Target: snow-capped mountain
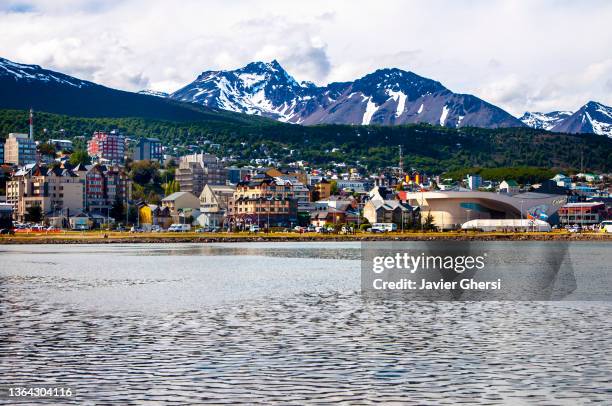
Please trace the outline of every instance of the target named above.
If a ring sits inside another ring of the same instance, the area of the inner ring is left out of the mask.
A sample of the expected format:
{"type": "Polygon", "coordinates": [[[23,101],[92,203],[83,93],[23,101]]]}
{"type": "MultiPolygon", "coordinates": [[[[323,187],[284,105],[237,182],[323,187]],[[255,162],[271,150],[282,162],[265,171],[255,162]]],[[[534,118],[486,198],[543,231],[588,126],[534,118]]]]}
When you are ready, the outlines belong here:
{"type": "Polygon", "coordinates": [[[532,128],[537,129],[549,130],[559,123],[573,114],[571,111],[555,111],[550,113],[532,112],[526,112],[519,120],[528,126],[532,128]]]}
{"type": "MultiPolygon", "coordinates": [[[[34,65],[19,64],[0,57],[0,109],[21,109],[26,110],[32,108],[37,111],[42,111],[82,117],[146,117],[171,120],[222,120],[245,121],[244,116],[196,105],[158,97],[113,89],[34,65]]],[[[247,121],[251,121],[254,117],[246,117],[247,121]]]]}
{"type": "Polygon", "coordinates": [[[159,97],[163,98],[167,98],[169,95],[169,93],[158,91],[149,89],[145,89],[138,92],[138,94],[141,94],[146,95],[159,97]]]}
{"type": "Polygon", "coordinates": [[[550,130],[552,131],[570,133],[594,133],[600,135],[604,135],[612,137],[612,107],[606,106],[598,102],[590,101],[576,112],[559,123],[550,130]]]}
{"type": "Polygon", "coordinates": [[[94,86],[94,83],[82,80],[60,73],[42,68],[37,65],[29,65],[16,63],[0,57],[0,78],[5,79],[11,79],[17,82],[39,82],[72,86],[78,88],[94,86]]]}
{"type": "Polygon", "coordinates": [[[368,124],[391,125],[411,123],[424,123],[452,127],[472,126],[490,128],[524,126],[522,122],[503,110],[472,95],[455,94],[436,81],[400,69],[381,69],[352,82],[337,82],[321,87],[309,82],[299,83],[285,71],[276,60],[269,63],[253,62],[240,69],[228,71],[205,71],[195,81],[171,94],[170,98],[243,113],[260,115],[286,122],[310,125],[327,123],[340,124],[368,124]]]}

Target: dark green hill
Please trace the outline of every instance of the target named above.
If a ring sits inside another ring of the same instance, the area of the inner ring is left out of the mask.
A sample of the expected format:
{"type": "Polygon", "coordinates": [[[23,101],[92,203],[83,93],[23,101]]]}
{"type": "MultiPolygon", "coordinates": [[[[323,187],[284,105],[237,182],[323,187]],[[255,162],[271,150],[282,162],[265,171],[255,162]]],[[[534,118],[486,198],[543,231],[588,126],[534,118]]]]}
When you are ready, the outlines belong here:
{"type": "MultiPolygon", "coordinates": [[[[590,134],[574,135],[554,133],[526,128],[514,128],[490,130],[475,128],[454,129],[424,125],[412,125],[391,127],[334,125],[306,126],[284,124],[263,120],[222,120],[176,121],[142,118],[85,118],[37,112],[35,139],[89,137],[94,130],[118,129],[131,137],[151,136],[160,138],[168,147],[177,147],[177,153],[186,152],[191,145],[191,150],[209,150],[211,142],[220,144],[220,148],[212,151],[224,156],[232,155],[242,162],[268,155],[282,162],[304,160],[322,166],[343,162],[351,166],[357,164],[373,169],[397,165],[399,144],[403,146],[405,166],[435,172],[470,167],[497,167],[530,166],[546,168],[581,168],[581,159],[586,171],[612,172],[612,139],[590,134]]],[[[8,132],[27,132],[27,110],[0,110],[0,136],[5,137],[8,132]]]]}

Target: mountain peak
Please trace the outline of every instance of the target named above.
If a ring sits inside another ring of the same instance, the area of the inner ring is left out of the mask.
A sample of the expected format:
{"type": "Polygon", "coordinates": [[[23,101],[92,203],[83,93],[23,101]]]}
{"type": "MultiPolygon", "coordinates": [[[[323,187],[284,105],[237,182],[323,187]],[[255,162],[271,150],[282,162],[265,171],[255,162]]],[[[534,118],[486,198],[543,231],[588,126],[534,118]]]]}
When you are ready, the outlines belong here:
{"type": "Polygon", "coordinates": [[[552,128],[551,131],[571,133],[592,133],[612,137],[612,107],[607,106],[595,101],[589,101],[575,113],[552,128]]]}
{"type": "Polygon", "coordinates": [[[275,59],[270,62],[252,62],[241,68],[230,71],[209,71],[195,81],[170,95],[170,98],[238,112],[260,115],[286,122],[301,124],[376,124],[389,125],[421,122],[452,127],[471,126],[492,128],[524,125],[506,112],[473,96],[454,94],[438,82],[397,68],[379,69],[352,82],[337,82],[324,86],[317,86],[310,82],[297,83],[275,59]]]}

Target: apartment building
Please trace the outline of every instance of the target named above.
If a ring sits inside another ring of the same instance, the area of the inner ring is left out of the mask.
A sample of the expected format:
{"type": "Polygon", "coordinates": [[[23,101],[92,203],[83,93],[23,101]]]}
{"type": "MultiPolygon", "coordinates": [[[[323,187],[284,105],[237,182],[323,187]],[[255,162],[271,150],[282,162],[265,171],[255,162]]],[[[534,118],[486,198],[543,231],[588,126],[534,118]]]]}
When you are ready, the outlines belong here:
{"type": "Polygon", "coordinates": [[[116,165],[93,164],[95,165],[79,165],[72,170],[78,175],[83,187],[84,210],[88,212],[97,213],[107,215],[116,201],[121,201],[124,205],[131,197],[132,182],[123,166],[116,165]]]}
{"type": "Polygon", "coordinates": [[[136,143],[133,148],[133,152],[132,156],[134,161],[150,160],[151,161],[163,162],[163,156],[162,145],[159,139],[155,138],[140,138],[136,143]]]}
{"type": "Polygon", "coordinates": [[[21,166],[36,163],[36,146],[35,141],[29,138],[28,134],[16,133],[10,133],[4,145],[4,162],[10,164],[21,166]]]}
{"type": "Polygon", "coordinates": [[[245,228],[252,224],[256,224],[263,228],[274,227],[289,227],[297,224],[297,202],[290,182],[285,182],[267,175],[256,175],[249,180],[238,183],[229,207],[227,218],[230,223],[240,228],[245,228]]]}
{"type": "Polygon", "coordinates": [[[38,164],[29,164],[16,171],[11,179],[6,183],[7,203],[12,205],[14,218],[19,221],[25,221],[29,209],[34,206],[40,206],[43,216],[52,216],[71,211],[75,212],[83,209],[84,201],[83,185],[80,181],[79,177],[73,170],[59,167],[50,167],[38,164]]]}
{"type": "Polygon", "coordinates": [[[108,132],[96,131],[88,142],[87,149],[89,156],[93,158],[94,161],[100,162],[121,163],[124,161],[125,151],[125,138],[122,134],[115,130],[108,132]]]}
{"type": "Polygon", "coordinates": [[[226,215],[236,189],[234,186],[224,185],[206,185],[203,190],[199,198],[200,202],[200,211],[201,215],[198,221],[204,227],[219,227],[223,225],[225,220],[226,215]]]}
{"type": "Polygon", "coordinates": [[[196,196],[200,196],[205,185],[222,185],[226,184],[227,174],[227,170],[215,155],[207,154],[194,154],[181,157],[178,167],[175,172],[175,177],[180,186],[181,191],[191,193],[196,196]]]}

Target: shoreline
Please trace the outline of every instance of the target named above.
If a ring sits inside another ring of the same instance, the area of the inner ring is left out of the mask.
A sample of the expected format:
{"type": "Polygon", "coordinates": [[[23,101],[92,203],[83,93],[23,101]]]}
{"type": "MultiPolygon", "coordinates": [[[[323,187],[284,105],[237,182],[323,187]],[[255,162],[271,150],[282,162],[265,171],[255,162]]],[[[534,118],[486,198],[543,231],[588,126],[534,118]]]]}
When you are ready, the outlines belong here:
{"type": "Polygon", "coordinates": [[[116,244],[120,243],[139,244],[168,243],[223,243],[246,242],[315,242],[326,241],[335,242],[366,241],[513,241],[581,241],[612,242],[612,234],[608,233],[512,233],[469,233],[449,232],[370,234],[343,235],[310,233],[306,234],[289,233],[255,234],[238,233],[226,234],[221,233],[217,234],[177,233],[148,233],[142,234],[89,232],[83,233],[71,232],[63,234],[31,234],[4,236],[0,236],[0,245],[41,244],[116,244]]]}

